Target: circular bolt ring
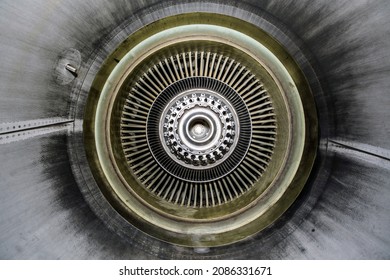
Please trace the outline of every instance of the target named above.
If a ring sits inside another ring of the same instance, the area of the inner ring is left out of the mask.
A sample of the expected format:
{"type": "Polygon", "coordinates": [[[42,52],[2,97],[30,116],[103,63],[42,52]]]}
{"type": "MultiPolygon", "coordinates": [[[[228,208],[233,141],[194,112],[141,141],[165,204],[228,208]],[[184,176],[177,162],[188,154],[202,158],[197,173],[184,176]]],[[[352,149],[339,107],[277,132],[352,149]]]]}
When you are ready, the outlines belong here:
{"type": "Polygon", "coordinates": [[[192,182],[202,182],[215,180],[225,175],[227,170],[232,170],[239,165],[250,145],[251,131],[250,115],[244,102],[238,94],[233,89],[217,80],[209,77],[190,77],[178,81],[169,86],[159,95],[150,109],[147,125],[147,138],[151,153],[161,168],[177,178],[192,182]],[[210,145],[207,150],[191,149],[183,143],[181,138],[178,134],[179,122],[182,117],[186,118],[185,113],[195,110],[204,110],[210,119],[215,119],[215,123],[221,123],[221,126],[215,125],[216,129],[221,128],[222,132],[216,134],[214,146],[210,145]]]}
{"type": "MultiPolygon", "coordinates": [[[[201,169],[210,168],[219,164],[226,160],[233,151],[239,140],[239,125],[240,121],[237,111],[245,115],[241,119],[247,118],[246,107],[241,105],[236,108],[232,106],[226,96],[236,96],[236,93],[231,89],[221,86],[218,81],[201,77],[196,78],[179,81],[179,85],[185,83],[197,81],[196,87],[185,90],[180,86],[174,86],[174,90],[171,97],[164,102],[165,107],[160,119],[159,134],[161,145],[167,154],[177,163],[184,167],[201,169]],[[195,134],[189,127],[191,123],[198,124],[198,129],[209,128],[209,135],[200,137],[195,134]],[[207,88],[211,83],[216,88],[212,89],[207,88]],[[222,90],[220,94],[214,89],[222,90]]],[[[201,176],[205,178],[208,176],[201,176]]]]}

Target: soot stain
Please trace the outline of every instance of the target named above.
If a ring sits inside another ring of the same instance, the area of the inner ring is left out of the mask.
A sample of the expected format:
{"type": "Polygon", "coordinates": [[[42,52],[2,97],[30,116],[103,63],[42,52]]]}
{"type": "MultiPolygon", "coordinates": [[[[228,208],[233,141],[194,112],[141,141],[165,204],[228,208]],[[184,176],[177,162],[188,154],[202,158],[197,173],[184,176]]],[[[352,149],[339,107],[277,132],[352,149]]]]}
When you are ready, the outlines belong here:
{"type": "Polygon", "coordinates": [[[107,228],[104,224],[95,214],[90,208],[84,199],[82,194],[73,176],[67,149],[67,135],[53,135],[47,138],[46,144],[43,145],[40,163],[45,167],[45,171],[42,175],[47,180],[54,182],[52,185],[56,192],[56,196],[51,206],[61,211],[70,211],[70,215],[67,216],[66,226],[68,230],[69,234],[74,234],[76,239],[77,236],[84,237],[82,242],[88,242],[86,252],[82,252],[79,256],[77,252],[69,258],[96,258],[119,259],[133,258],[137,256],[144,259],[148,256],[136,251],[123,239],[107,228]],[[87,254],[92,253],[92,255],[87,254]]]}

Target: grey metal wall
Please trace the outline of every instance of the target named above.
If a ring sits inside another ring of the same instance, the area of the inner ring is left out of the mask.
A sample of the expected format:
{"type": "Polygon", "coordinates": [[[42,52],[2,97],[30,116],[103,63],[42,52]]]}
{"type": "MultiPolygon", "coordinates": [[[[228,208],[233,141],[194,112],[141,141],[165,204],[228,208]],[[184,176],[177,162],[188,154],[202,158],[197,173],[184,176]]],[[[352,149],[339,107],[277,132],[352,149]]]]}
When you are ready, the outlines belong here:
{"type": "MultiPolygon", "coordinates": [[[[264,237],[256,240],[264,249],[251,250],[251,245],[242,245],[235,255],[228,249],[200,257],[287,259],[345,259],[390,258],[390,130],[389,126],[390,112],[390,1],[357,0],[349,1],[323,0],[287,1],[219,1],[202,2],[188,1],[179,4],[166,1],[110,1],[96,0],[82,1],[2,0],[0,4],[0,259],[115,259],[120,258],[137,259],[181,257],[181,248],[177,247],[177,254],[165,254],[165,249],[156,245],[153,251],[142,251],[144,244],[127,242],[108,229],[89,209],[75,181],[68,152],[69,138],[78,121],[72,105],[77,97],[75,87],[81,85],[88,70],[89,61],[95,57],[122,23],[132,21],[140,26],[144,24],[138,17],[140,11],[153,11],[162,7],[167,15],[190,10],[226,12],[230,14],[239,13],[234,7],[255,7],[254,12],[268,14],[286,28],[284,32],[293,34],[304,49],[308,51],[324,93],[317,97],[318,106],[327,106],[326,131],[320,155],[323,164],[313,181],[314,187],[302,195],[300,205],[292,208],[288,216],[289,221],[279,233],[276,227],[264,237]],[[62,67],[68,61],[81,65],[77,79],[62,67]]],[[[193,257],[199,257],[195,251],[193,257]]]]}

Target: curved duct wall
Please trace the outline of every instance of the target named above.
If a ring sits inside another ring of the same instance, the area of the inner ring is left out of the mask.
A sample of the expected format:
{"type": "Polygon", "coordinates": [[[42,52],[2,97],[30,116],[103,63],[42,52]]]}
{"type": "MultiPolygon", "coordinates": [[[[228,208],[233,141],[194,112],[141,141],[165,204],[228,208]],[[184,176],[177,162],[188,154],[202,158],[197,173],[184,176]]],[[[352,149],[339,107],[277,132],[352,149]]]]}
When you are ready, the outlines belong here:
{"type": "Polygon", "coordinates": [[[48,1],[1,1],[0,6],[1,39],[0,94],[0,256],[4,259],[137,259],[172,258],[351,259],[381,259],[390,257],[390,206],[389,164],[390,156],[389,128],[390,84],[390,2],[384,1],[185,1],[179,4],[168,1],[48,1]],[[306,186],[296,201],[283,216],[261,233],[234,244],[215,248],[188,248],[159,241],[135,229],[125,235],[111,224],[101,220],[102,215],[91,210],[91,198],[79,183],[86,166],[81,165],[76,150],[83,146],[82,114],[75,105],[87,97],[82,91],[90,85],[104,60],[126,37],[122,31],[130,32],[168,16],[194,12],[215,13],[235,17],[263,27],[287,49],[307,76],[315,98],[319,119],[320,139],[316,163],[306,186]]]}

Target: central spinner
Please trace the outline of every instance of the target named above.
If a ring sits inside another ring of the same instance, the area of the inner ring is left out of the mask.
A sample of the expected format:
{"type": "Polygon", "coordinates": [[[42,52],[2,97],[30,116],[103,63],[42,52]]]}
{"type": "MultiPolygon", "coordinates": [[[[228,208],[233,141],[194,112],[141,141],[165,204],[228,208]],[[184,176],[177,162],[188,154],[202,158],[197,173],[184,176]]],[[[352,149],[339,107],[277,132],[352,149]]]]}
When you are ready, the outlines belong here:
{"type": "Polygon", "coordinates": [[[170,151],[174,160],[179,159],[179,161],[202,168],[220,163],[222,158],[227,154],[232,147],[232,144],[237,142],[235,122],[237,116],[233,117],[231,106],[227,107],[228,102],[214,92],[198,89],[183,93],[184,96],[175,100],[167,107],[168,111],[163,114],[160,124],[161,134],[163,136],[161,140],[167,144],[166,147],[169,154],[170,151]]]}
{"type": "Polygon", "coordinates": [[[149,147],[154,157],[161,167],[174,176],[192,182],[205,182],[217,179],[236,168],[247,152],[250,143],[252,127],[249,112],[244,102],[235,90],[216,79],[204,77],[193,77],[181,80],[168,87],[155,101],[150,111],[147,126],[149,147]]]}

